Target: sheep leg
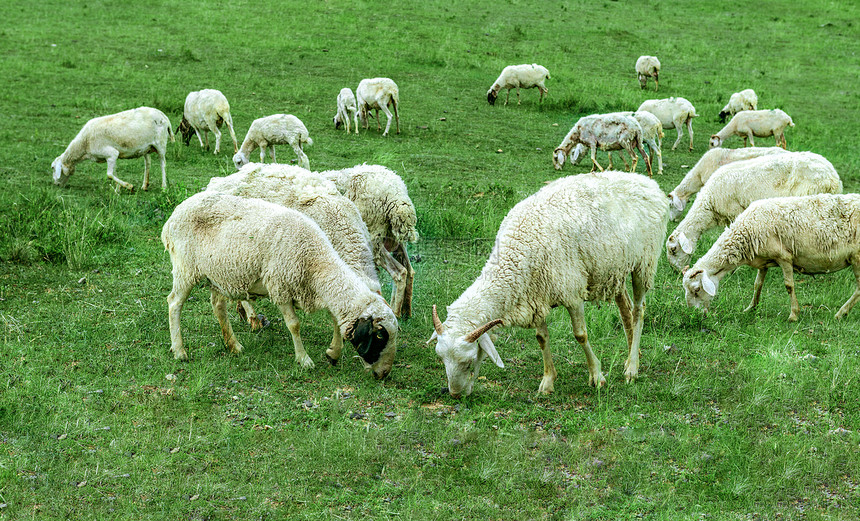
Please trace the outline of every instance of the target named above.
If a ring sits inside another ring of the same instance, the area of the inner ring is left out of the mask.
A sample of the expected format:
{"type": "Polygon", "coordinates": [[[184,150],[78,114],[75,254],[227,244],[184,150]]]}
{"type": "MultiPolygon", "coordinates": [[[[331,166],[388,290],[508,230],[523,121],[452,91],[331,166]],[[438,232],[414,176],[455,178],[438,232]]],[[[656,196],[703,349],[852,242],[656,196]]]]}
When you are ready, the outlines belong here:
{"type": "MultiPolygon", "coordinates": [[[[209,130],[204,130],[205,149],[208,150],[210,149],[210,145],[208,137],[209,130]]],[[[216,149],[217,151],[217,147],[216,145],[216,149]]]]}
{"type": "Polygon", "coordinates": [[[393,103],[393,108],[396,121],[396,133],[400,135],[399,122],[399,115],[398,108],[396,103],[393,103]]]}
{"type": "Polygon", "coordinates": [[[782,268],[784,281],[785,286],[790,298],[790,310],[789,321],[794,322],[798,320],[799,309],[799,305],[796,297],[793,273],[793,266],[791,260],[783,260],[777,259],[776,262],[782,268]]]}
{"type": "Polygon", "coordinates": [[[510,90],[512,89],[508,88],[506,94],[506,99],[504,105],[507,105],[508,103],[510,90]]]}
{"type": "Polygon", "coordinates": [[[404,243],[399,243],[393,252],[395,260],[401,264],[406,270],[406,277],[400,317],[405,318],[410,317],[412,313],[412,305],[411,307],[414,279],[415,273],[410,261],[409,256],[404,243]]]}
{"type": "Polygon", "coordinates": [[[270,154],[272,159],[272,163],[276,163],[276,157],[275,146],[272,144],[270,147],[270,154]]]}
{"type": "Polygon", "coordinates": [[[760,299],[760,295],[768,268],[760,268],[757,273],[757,275],[754,284],[754,293],[751,301],[749,305],[744,310],[744,312],[748,312],[753,310],[758,304],[760,299]]]}
{"type": "Polygon", "coordinates": [[[653,157],[655,152],[658,160],[658,175],[662,174],[663,172],[661,146],[652,140],[652,142],[648,144],[649,150],[649,162],[653,167],[653,157]]]}
{"type": "Polygon", "coordinates": [[[227,349],[232,353],[237,354],[242,352],[243,348],[237,339],[235,335],[227,315],[226,307],[227,299],[216,289],[212,287],[210,293],[210,302],[214,313],[221,327],[227,349]]]}
{"type": "Polygon", "coordinates": [[[677,123],[676,122],[675,126],[677,133],[677,138],[672,147],[672,151],[673,149],[674,151],[680,142],[683,135],[683,126],[677,123]]]}
{"type": "Polygon", "coordinates": [[[166,190],[167,186],[166,163],[165,150],[158,150],[160,164],[162,175],[162,190],[166,190]]]}
{"type": "Polygon", "coordinates": [[[597,387],[601,387],[605,385],[606,381],[601,370],[601,366],[600,362],[594,354],[589,342],[585,323],[584,312],[584,301],[578,304],[567,308],[570,317],[575,338],[580,344],[585,352],[589,373],[589,385],[593,385],[597,387]]]}
{"type": "Polygon", "coordinates": [[[520,94],[520,89],[518,85],[516,88],[517,101],[518,107],[521,103],[520,94]]]}
{"type": "Polygon", "coordinates": [[[296,360],[303,368],[310,369],[314,367],[314,363],[305,351],[300,335],[300,322],[295,312],[292,301],[282,304],[277,305],[282,313],[292,337],[294,344],[294,348],[296,360]]]}
{"type": "MultiPolygon", "coordinates": [[[[648,171],[649,178],[653,177],[652,164],[650,154],[647,156],[641,143],[638,143],[637,146],[639,152],[642,156],[646,163],[647,173],[648,171]]],[[[635,152],[631,152],[631,154],[638,163],[638,158],[635,154],[635,152]]],[[[633,171],[635,171],[635,163],[634,167],[633,171]]],[[[653,154],[653,149],[650,153],[653,154]]]]}
{"type": "MultiPolygon", "coordinates": [[[[597,167],[601,172],[605,170],[599,165],[599,164],[596,160],[596,149],[593,145],[591,148],[591,158],[593,165],[597,167]]],[[[594,170],[594,166],[591,171],[593,172],[594,170]]]]}
{"type": "Polygon", "coordinates": [[[202,149],[207,147],[204,147],[204,143],[199,131],[195,128],[191,127],[194,131],[197,138],[198,136],[198,140],[202,149]]]}
{"type": "Polygon", "coordinates": [[[232,140],[234,144],[234,154],[238,152],[238,148],[237,141],[231,117],[228,117],[226,120],[227,124],[230,134],[232,140]]]}
{"type": "MultiPolygon", "coordinates": [[[[631,380],[629,371],[634,363],[635,357],[635,369],[638,373],[638,354],[634,357],[632,349],[634,339],[635,323],[635,318],[633,312],[633,305],[626,288],[622,288],[615,296],[615,301],[617,305],[626,337],[629,352],[628,357],[625,363],[625,374],[628,384],[631,380]]],[[[635,379],[635,373],[632,378],[635,379]]]]}
{"type": "Polygon", "coordinates": [[[359,132],[358,113],[357,109],[353,114],[353,120],[355,128],[355,133],[358,134],[359,132]]]}
{"type": "Polygon", "coordinates": [[[544,96],[548,91],[548,90],[539,86],[539,90],[540,94],[539,103],[542,103],[544,96]]]}
{"type": "Polygon", "coordinates": [[[243,320],[248,322],[252,331],[260,330],[268,324],[268,320],[264,325],[265,316],[262,320],[260,315],[258,315],[250,302],[246,300],[241,300],[237,305],[237,311],[242,319],[243,320]]]}
{"type": "Polygon", "coordinates": [[[545,320],[536,327],[536,338],[539,344],[542,353],[544,372],[538,391],[541,394],[551,394],[554,390],[554,382],[557,376],[557,372],[552,361],[552,355],[548,343],[549,333],[545,320]]]}
{"type": "MultiPolygon", "coordinates": [[[[374,109],[375,116],[377,121],[378,129],[376,130],[381,131],[381,123],[379,117],[379,109],[377,108],[378,109],[374,109]]],[[[387,131],[386,129],[386,133],[387,135],[387,131]]]]}
{"type": "Polygon", "coordinates": [[[298,157],[299,166],[309,170],[309,161],[307,155],[303,151],[302,146],[300,141],[292,145],[294,151],[298,157]]]}
{"type": "Polygon", "coordinates": [[[396,317],[400,317],[403,313],[403,308],[406,294],[407,278],[407,269],[391,255],[391,254],[381,241],[375,245],[376,249],[376,253],[375,257],[381,261],[381,265],[389,274],[393,281],[394,285],[390,302],[390,306],[396,317]]]}
{"type": "Polygon", "coordinates": [[[265,161],[265,154],[267,145],[265,143],[261,143],[260,146],[260,163],[264,163],[265,161]]]}
{"type": "Polygon", "coordinates": [[[692,118],[688,117],[686,121],[686,125],[689,136],[690,141],[689,150],[692,151],[693,149],[693,137],[692,122],[692,118]]]}
{"type": "MultiPolygon", "coordinates": [[[[387,136],[390,128],[390,124],[392,120],[392,114],[386,105],[382,105],[381,109],[386,116],[387,118],[387,122],[383,136],[387,136]]],[[[378,110],[377,112],[377,119],[378,117],[378,110]]]]}
{"type": "MultiPolygon", "coordinates": [[[[629,353],[628,358],[625,363],[625,379],[627,383],[631,383],[637,378],[639,366],[641,335],[644,324],[644,297],[648,290],[648,284],[638,272],[633,272],[632,277],[633,299],[633,308],[632,312],[633,326],[632,340],[628,333],[629,347],[629,353]]],[[[625,298],[627,296],[625,288],[625,298]]]]}
{"type": "MultiPolygon", "coordinates": [[[[752,132],[748,135],[750,146],[753,147],[755,146],[754,141],[754,136],[752,132]]],[[[746,138],[745,140],[745,147],[746,145],[746,138]]]]}
{"type": "Polygon", "coordinates": [[[853,294],[843,305],[836,314],[834,318],[840,319],[848,313],[860,298],[860,258],[855,257],[852,261],[852,268],[855,276],[856,286],[853,294]]]}
{"type": "Polygon", "coordinates": [[[659,84],[658,75],[655,74],[654,76],[655,86],[655,92],[657,92],[659,87],[659,84]]]}
{"type": "Polygon", "coordinates": [[[107,177],[128,190],[133,191],[134,189],[133,185],[124,181],[120,179],[114,175],[115,165],[116,167],[116,161],[119,155],[117,151],[113,151],[113,154],[109,157],[106,158],[107,168],[107,177]]]}
{"type": "MultiPolygon", "coordinates": [[[[222,138],[222,134],[220,130],[217,125],[212,126],[212,131],[216,138],[215,149],[213,153],[217,155],[220,151],[221,140],[222,138]]],[[[207,133],[207,150],[208,148],[208,131],[207,133]]]]}
{"type": "Polygon", "coordinates": [[[341,335],[338,322],[334,315],[331,315],[332,320],[334,325],[332,342],[330,347],[326,352],[326,356],[331,365],[336,365],[338,362],[341,356],[343,345],[343,339],[341,335]]]}
{"type": "Polygon", "coordinates": [[[169,326],[171,338],[171,349],[175,359],[186,361],[189,359],[187,352],[183,345],[180,323],[182,308],[196,282],[197,281],[187,281],[178,277],[174,270],[172,290],[167,298],[168,304],[168,310],[169,326]]]}
{"type": "Polygon", "coordinates": [[[149,153],[144,155],[144,165],[145,163],[144,176],[143,181],[141,186],[141,190],[146,191],[148,190],[149,182],[149,178],[151,163],[151,159],[149,153]]]}

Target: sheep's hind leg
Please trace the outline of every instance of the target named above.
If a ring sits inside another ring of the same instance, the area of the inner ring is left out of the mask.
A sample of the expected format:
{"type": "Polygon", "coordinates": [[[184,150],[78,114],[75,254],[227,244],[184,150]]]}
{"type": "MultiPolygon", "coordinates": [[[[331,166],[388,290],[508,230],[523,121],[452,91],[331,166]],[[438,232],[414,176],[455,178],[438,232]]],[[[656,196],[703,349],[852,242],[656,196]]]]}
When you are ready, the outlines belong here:
{"type": "Polygon", "coordinates": [[[589,374],[589,385],[593,385],[597,387],[602,387],[607,383],[601,370],[601,366],[600,362],[594,354],[589,342],[585,323],[584,310],[584,302],[578,304],[567,308],[571,321],[573,331],[576,339],[582,347],[586,356],[589,374]]]}
{"type": "Polygon", "coordinates": [[[538,392],[542,394],[548,394],[554,392],[554,382],[557,377],[557,373],[552,360],[552,355],[548,343],[549,332],[545,321],[536,327],[536,338],[539,344],[543,358],[544,373],[539,387],[538,392]]]}
{"type": "Polygon", "coordinates": [[[315,365],[304,349],[300,334],[300,322],[295,312],[292,302],[278,305],[284,317],[294,343],[294,348],[296,360],[303,368],[308,369],[313,368],[315,365]]]}
{"type": "Polygon", "coordinates": [[[220,325],[227,349],[232,353],[237,354],[241,353],[243,349],[242,345],[238,341],[230,324],[226,309],[227,300],[225,296],[221,294],[218,290],[212,287],[210,291],[210,302],[214,313],[220,325]]]}
{"type": "MultiPolygon", "coordinates": [[[[387,122],[383,136],[387,136],[390,129],[390,125],[392,120],[393,115],[386,105],[382,105],[381,109],[386,116],[387,118],[387,122]]],[[[377,112],[377,119],[378,117],[378,110],[377,112]]]]}
{"type": "Polygon", "coordinates": [[[852,308],[860,298],[860,258],[854,258],[852,261],[852,268],[855,276],[856,286],[853,294],[843,305],[836,314],[835,318],[839,319],[845,316],[852,308]]]}
{"type": "Polygon", "coordinates": [[[744,312],[748,312],[753,310],[758,304],[760,299],[760,296],[763,285],[767,271],[767,268],[760,268],[757,273],[757,275],[754,284],[754,293],[751,301],[749,305],[744,310],[744,312]]]}
{"type": "MultiPolygon", "coordinates": [[[[628,331],[629,351],[628,358],[625,363],[625,378],[627,383],[634,382],[638,375],[640,352],[641,335],[644,323],[644,297],[648,290],[648,285],[639,273],[635,271],[632,274],[633,302],[632,317],[633,323],[632,338],[628,331]]],[[[625,298],[629,296],[624,289],[625,298]]]]}
{"type": "Polygon", "coordinates": [[[175,359],[186,361],[189,359],[188,354],[183,345],[180,322],[182,308],[190,293],[196,281],[186,281],[177,277],[174,272],[172,290],[167,298],[168,304],[168,309],[169,327],[171,338],[171,349],[175,359]]]}
{"type": "Polygon", "coordinates": [[[150,155],[148,153],[144,155],[145,168],[143,181],[141,186],[141,190],[146,191],[148,190],[150,173],[151,161],[150,155]]]}
{"type": "Polygon", "coordinates": [[[799,305],[796,297],[792,261],[790,260],[775,260],[783,271],[784,283],[790,298],[790,314],[788,320],[793,322],[798,320],[799,309],[799,305]]]}

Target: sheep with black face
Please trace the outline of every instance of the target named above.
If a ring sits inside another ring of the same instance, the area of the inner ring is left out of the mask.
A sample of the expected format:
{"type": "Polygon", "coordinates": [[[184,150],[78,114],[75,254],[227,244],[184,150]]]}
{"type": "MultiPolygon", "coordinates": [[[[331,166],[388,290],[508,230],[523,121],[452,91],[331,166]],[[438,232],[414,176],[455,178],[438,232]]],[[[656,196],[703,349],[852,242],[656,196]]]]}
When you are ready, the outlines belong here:
{"type": "Polygon", "coordinates": [[[315,366],[305,350],[299,332],[301,326],[294,307],[310,312],[326,308],[342,334],[333,339],[330,351],[340,353],[343,338],[349,340],[356,348],[364,366],[378,378],[384,378],[390,372],[396,351],[398,324],[393,312],[380,295],[370,290],[355,271],[344,263],[318,225],[298,211],[260,200],[207,191],[195,195],[178,205],[163,227],[161,238],[170,255],[173,267],[173,288],[167,299],[173,355],[176,359],[187,360],[189,355],[183,345],[180,328],[181,310],[193,287],[204,278],[210,281],[212,307],[221,327],[228,350],[234,353],[242,352],[242,347],[235,336],[226,313],[228,301],[266,296],[280,308],[293,340],[297,363],[307,369],[315,366]]]}

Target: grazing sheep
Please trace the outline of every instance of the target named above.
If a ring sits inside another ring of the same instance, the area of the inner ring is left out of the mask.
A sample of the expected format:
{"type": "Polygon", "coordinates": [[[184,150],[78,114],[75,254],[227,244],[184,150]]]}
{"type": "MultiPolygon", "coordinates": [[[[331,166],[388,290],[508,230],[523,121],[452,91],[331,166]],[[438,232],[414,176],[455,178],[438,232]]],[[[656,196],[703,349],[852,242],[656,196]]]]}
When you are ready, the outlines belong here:
{"type": "Polygon", "coordinates": [[[676,140],[672,147],[672,151],[676,149],[683,135],[683,127],[686,126],[690,140],[689,150],[693,151],[693,142],[692,119],[698,117],[692,104],[686,99],[679,97],[665,98],[667,99],[649,100],[643,102],[637,110],[637,112],[646,111],[651,113],[659,118],[664,130],[675,128],[678,135],[676,140]]]}
{"type": "Polygon", "coordinates": [[[220,91],[213,89],[206,89],[189,93],[185,101],[183,118],[178,128],[182,135],[184,142],[188,147],[192,135],[196,134],[201,146],[204,147],[204,141],[200,134],[202,130],[205,137],[205,149],[209,149],[208,133],[210,129],[216,136],[214,155],[220,153],[221,135],[220,126],[226,122],[234,145],[234,153],[238,151],[229,104],[226,98],[220,91]]]}
{"type": "Polygon", "coordinates": [[[168,297],[171,349],[176,359],[187,360],[188,355],[183,345],[180,328],[181,310],[193,287],[205,277],[211,284],[211,303],[230,352],[238,353],[243,350],[234,334],[226,313],[226,301],[265,296],[280,308],[293,340],[297,364],[309,369],[315,365],[305,351],[299,332],[300,322],[295,312],[296,306],[309,312],[327,308],[339,331],[329,351],[340,354],[343,338],[352,342],[366,367],[378,378],[383,378],[390,372],[396,350],[397,320],[381,296],[373,292],[338,255],[318,225],[298,211],[265,201],[212,192],[201,192],[178,205],[163,227],[161,238],[170,255],[173,268],[173,288],[168,297]]]}
{"type": "Polygon", "coordinates": [[[548,90],[544,83],[546,79],[550,79],[550,73],[545,67],[535,64],[523,64],[521,65],[513,65],[505,67],[500,75],[487,92],[487,98],[490,105],[494,105],[500,89],[507,89],[506,96],[505,105],[508,104],[510,90],[515,88],[519,106],[520,104],[519,88],[538,88],[540,95],[540,103],[548,90]]]}
{"type": "Polygon", "coordinates": [[[711,136],[710,143],[711,148],[720,147],[726,139],[732,135],[742,136],[746,147],[748,138],[750,146],[755,146],[754,137],[766,137],[774,135],[777,147],[788,148],[784,133],[785,128],[795,126],[790,116],[780,109],[771,110],[748,110],[737,113],[718,133],[711,136]]]}
{"type": "Polygon", "coordinates": [[[436,353],[444,361],[450,393],[455,398],[470,394],[483,360],[488,356],[499,368],[504,365],[487,331],[498,325],[535,328],[537,340],[543,354],[544,372],[539,389],[542,394],[552,392],[557,374],[549,347],[546,317],[554,306],[563,306],[568,310],[575,337],[585,351],[589,373],[589,383],[598,386],[606,385],[600,362],[594,354],[588,339],[584,317],[584,302],[614,299],[618,306],[630,351],[625,366],[625,379],[631,383],[638,375],[640,339],[644,320],[644,296],[652,288],[667,222],[668,202],[656,182],[638,175],[618,172],[566,176],[551,183],[515,206],[503,220],[491,254],[479,277],[447,310],[446,322],[440,321],[434,307],[434,332],[430,340],[437,339],[436,353]],[[632,303],[626,288],[627,277],[632,277],[633,298],[632,303]]]}
{"type": "Polygon", "coordinates": [[[798,320],[799,306],[795,292],[794,271],[811,274],[829,273],[841,270],[849,266],[853,269],[856,285],[853,294],[841,307],[835,315],[837,319],[844,317],[860,298],[860,198],[858,194],[819,194],[809,196],[772,198],[754,202],[727,228],[710,249],[684,276],[683,283],[687,304],[707,311],[711,300],[715,297],[721,279],[739,266],[746,265],[758,270],[752,301],[745,311],[750,311],[757,306],[767,269],[776,265],[782,269],[784,283],[790,297],[790,321],[798,320]]]}
{"type": "Polygon", "coordinates": [[[322,176],[334,182],[340,192],[356,204],[369,231],[376,265],[385,269],[392,278],[394,285],[390,302],[396,316],[405,318],[411,315],[414,274],[405,243],[418,241],[416,211],[403,181],[396,173],[383,166],[363,164],[350,168],[320,172],[322,176]]]}
{"type": "Polygon", "coordinates": [[[667,196],[671,199],[670,212],[670,219],[675,222],[683,212],[690,197],[701,189],[715,171],[720,167],[727,164],[757,157],[786,152],[781,147],[750,147],[752,148],[731,149],[717,148],[708,150],[683,179],[667,196]]]}
{"type": "Polygon", "coordinates": [[[579,119],[553,153],[553,163],[556,170],[561,170],[567,156],[571,155],[571,161],[575,163],[578,159],[579,143],[590,148],[592,164],[599,170],[604,171],[595,158],[597,146],[604,150],[626,150],[632,161],[631,171],[635,171],[638,160],[636,153],[637,148],[645,159],[649,178],[652,174],[650,160],[642,147],[643,135],[642,128],[635,118],[618,113],[588,115],[579,119]]]}
{"type": "MultiPolygon", "coordinates": [[[[319,225],[345,263],[355,271],[366,285],[373,291],[382,294],[375,268],[369,233],[355,204],[339,193],[335,184],[321,176],[296,166],[279,164],[264,165],[250,162],[237,173],[224,177],[213,177],[205,190],[244,197],[258,198],[300,211],[319,225]]],[[[242,300],[239,306],[240,313],[251,325],[252,329],[260,329],[263,324],[248,301],[242,300]]]]}
{"type": "Polygon", "coordinates": [[[786,152],[781,154],[769,155],[728,164],[717,169],[703,187],[687,215],[670,235],[666,243],[668,260],[676,270],[681,271],[688,264],[697,242],[702,233],[715,227],[728,225],[754,201],[767,198],[825,193],[842,193],[842,182],[832,164],[820,155],[810,152],[786,152]]]}
{"type": "Polygon", "coordinates": [[[162,189],[167,189],[166,163],[165,156],[168,139],[175,141],[169,120],[160,110],[147,107],[140,107],[114,114],[91,119],[83,127],[61,155],[52,162],[53,178],[55,184],[65,186],[68,179],[75,171],[76,164],[86,159],[107,163],[107,177],[129,190],[133,190],[133,185],[118,178],[114,173],[117,159],[131,159],[143,156],[145,167],[141,189],[145,191],[149,187],[150,153],[154,152],[158,154],[162,173],[162,189]]]}
{"type": "Polygon", "coordinates": [[[374,109],[378,126],[378,132],[381,128],[378,114],[380,109],[387,117],[387,122],[383,136],[388,136],[392,116],[389,106],[393,108],[396,124],[396,133],[399,134],[399,89],[395,82],[388,78],[362,79],[356,90],[357,108],[359,117],[366,131],[368,127],[368,112],[374,109]]]}
{"type": "Polygon", "coordinates": [[[309,169],[309,161],[303,150],[304,143],[310,146],[313,142],[305,126],[297,117],[287,114],[277,114],[254,120],[249,129],[239,151],[232,157],[237,170],[249,163],[249,154],[259,147],[260,151],[260,163],[264,162],[266,147],[271,146],[270,152],[272,161],[276,161],[274,144],[290,144],[298,157],[300,166],[309,169]]]}
{"type": "Polygon", "coordinates": [[[645,55],[639,57],[636,62],[635,68],[637,73],[641,89],[645,90],[648,77],[653,77],[655,84],[655,93],[658,89],[659,85],[659,78],[658,80],[661,65],[657,57],[645,55]]]}
{"type": "MultiPolygon", "coordinates": [[[[662,125],[657,117],[648,112],[617,112],[612,114],[634,117],[642,129],[642,144],[648,146],[648,157],[652,166],[655,153],[658,161],[658,174],[662,174],[662,156],[661,151],[663,134],[662,125]]],[[[581,160],[583,156],[584,146],[579,142],[572,154],[572,164],[578,164],[581,160]]],[[[607,152],[609,160],[609,170],[613,169],[611,152],[607,152]]],[[[629,168],[625,160],[622,156],[626,166],[629,168]]]]}
{"type": "Polygon", "coordinates": [[[351,89],[347,88],[342,88],[337,97],[337,111],[333,119],[336,130],[343,124],[348,135],[350,131],[350,118],[354,120],[355,133],[358,134],[358,112],[356,106],[356,99],[351,89]]]}
{"type": "Polygon", "coordinates": [[[735,115],[736,113],[747,110],[756,110],[758,101],[756,93],[751,89],[745,89],[745,90],[732,94],[729,101],[719,114],[720,121],[725,123],[726,117],[735,115]]]}

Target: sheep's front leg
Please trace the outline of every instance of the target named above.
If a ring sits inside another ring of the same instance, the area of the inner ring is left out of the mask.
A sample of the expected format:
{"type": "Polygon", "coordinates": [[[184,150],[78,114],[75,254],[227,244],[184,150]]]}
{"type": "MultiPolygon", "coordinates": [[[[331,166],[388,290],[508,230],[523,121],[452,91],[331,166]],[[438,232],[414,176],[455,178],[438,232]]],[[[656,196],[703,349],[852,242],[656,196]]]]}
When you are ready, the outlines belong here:
{"type": "Polygon", "coordinates": [[[510,91],[512,89],[508,88],[506,92],[506,99],[504,104],[505,106],[508,104],[510,91]]]}
{"type": "MultiPolygon", "coordinates": [[[[599,169],[599,171],[603,172],[604,170],[599,164],[596,160],[596,149],[593,145],[590,150],[591,152],[591,159],[594,166],[599,169]]],[[[594,168],[592,168],[592,173],[594,170],[594,168]]]]}
{"type": "Polygon", "coordinates": [[[331,315],[333,323],[333,336],[330,348],[326,352],[326,356],[331,365],[336,365],[341,357],[343,345],[343,339],[341,335],[338,322],[334,315],[331,315]]]}
{"type": "Polygon", "coordinates": [[[197,281],[186,281],[178,276],[174,271],[172,292],[167,296],[168,308],[169,327],[171,338],[171,349],[175,359],[180,360],[187,361],[189,357],[183,345],[180,322],[182,308],[196,282],[197,281]]]}
{"type": "Polygon", "coordinates": [[[658,75],[655,74],[654,76],[655,86],[655,92],[657,92],[659,88],[659,84],[658,75]]]}
{"type": "MultiPolygon", "coordinates": [[[[649,153],[647,156],[641,143],[638,146],[638,151],[642,156],[646,163],[647,173],[648,171],[649,178],[653,177],[652,164],[651,158],[649,153]]],[[[636,156],[635,151],[630,153],[638,163],[638,157],[636,156]]],[[[635,164],[633,170],[635,172],[635,164]]],[[[653,154],[653,151],[650,152],[653,154]]]]}
{"type": "Polygon", "coordinates": [[[756,278],[754,284],[754,293],[751,301],[749,305],[743,310],[746,312],[752,311],[759,303],[761,291],[763,286],[768,268],[765,267],[758,270],[756,278]]]}
{"type": "MultiPolygon", "coordinates": [[[[128,190],[133,191],[134,189],[133,185],[122,180],[117,177],[114,174],[117,158],[118,160],[119,152],[114,150],[110,156],[106,158],[107,168],[107,177],[128,190]]],[[[146,179],[146,172],[145,177],[146,179]]]]}
{"type": "MultiPolygon", "coordinates": [[[[390,128],[390,126],[393,116],[391,112],[388,108],[388,107],[384,105],[380,108],[386,116],[387,118],[387,124],[383,133],[383,136],[387,136],[390,128]]],[[[377,118],[378,116],[378,111],[377,113],[377,118]]]]}
{"type": "Polygon", "coordinates": [[[520,89],[518,85],[516,88],[517,101],[518,107],[521,103],[520,94],[520,89]]]}
{"type": "Polygon", "coordinates": [[[542,354],[543,359],[544,373],[538,391],[541,394],[551,394],[554,390],[554,382],[557,377],[557,372],[554,366],[550,349],[548,343],[549,332],[545,320],[536,329],[536,338],[539,344],[542,354]]]}
{"type": "Polygon", "coordinates": [[[690,143],[689,146],[689,150],[692,151],[693,149],[693,137],[692,122],[692,118],[688,117],[686,121],[686,125],[689,136],[690,143]]]}
{"type": "MultiPolygon", "coordinates": [[[[755,146],[754,139],[754,135],[751,131],[748,135],[749,143],[751,147],[754,147],[755,146]]],[[[746,145],[746,138],[745,140],[745,147],[746,145]]]]}
{"type": "Polygon", "coordinates": [[[260,163],[264,163],[265,162],[265,158],[267,145],[266,143],[262,143],[258,146],[260,146],[260,163]]]}
{"type": "Polygon", "coordinates": [[[390,305],[396,317],[400,317],[404,311],[404,303],[406,295],[407,277],[408,271],[401,263],[397,261],[387,249],[382,241],[375,245],[377,252],[375,257],[381,261],[383,267],[390,275],[394,283],[390,305]]]}
{"type": "Polygon", "coordinates": [[[406,271],[405,286],[402,301],[400,318],[407,318],[411,316],[411,306],[415,272],[412,266],[404,243],[400,243],[392,252],[395,260],[403,266],[406,271]]]}
{"type": "MultiPolygon", "coordinates": [[[[201,148],[208,148],[208,146],[204,146],[204,142],[200,134],[201,134],[199,130],[195,128],[192,127],[192,129],[195,133],[195,136],[198,137],[199,145],[200,143],[201,148]]],[[[208,138],[207,141],[208,143],[208,138]]]]}
{"type": "Polygon", "coordinates": [[[284,317],[294,343],[294,348],[296,360],[304,369],[309,369],[314,367],[314,363],[305,351],[300,335],[300,322],[295,312],[292,301],[285,304],[279,304],[278,306],[284,317]]]}
{"type": "Polygon", "coordinates": [[[682,122],[675,122],[675,126],[677,133],[677,138],[672,147],[672,151],[673,149],[674,151],[680,142],[683,136],[683,127],[681,123],[682,122]]]}
{"type": "Polygon", "coordinates": [[[843,305],[836,314],[835,318],[840,319],[848,313],[860,298],[860,256],[855,256],[852,260],[852,267],[855,277],[855,290],[853,294],[843,305]]]}
{"type": "Polygon", "coordinates": [[[236,354],[241,353],[243,349],[242,345],[238,342],[228,318],[226,308],[227,299],[216,289],[212,286],[210,294],[210,302],[214,313],[220,325],[227,349],[232,353],[236,354]]]}
{"type": "Polygon", "coordinates": [[[377,131],[381,131],[381,123],[379,117],[379,110],[377,107],[374,111],[378,127],[377,131]]]}
{"type": "Polygon", "coordinates": [[[298,143],[291,144],[294,151],[297,155],[298,159],[298,163],[301,167],[309,170],[309,160],[304,152],[300,142],[296,142],[298,143]]]}
{"type": "Polygon", "coordinates": [[[148,153],[144,155],[144,161],[145,165],[144,176],[143,181],[141,186],[141,190],[146,191],[148,190],[150,173],[151,161],[150,154],[148,153]]]}
{"type": "Polygon", "coordinates": [[[353,114],[353,120],[355,128],[355,134],[359,134],[358,112],[357,109],[353,114]]]}
{"type": "Polygon", "coordinates": [[[585,323],[584,310],[584,303],[580,302],[579,304],[571,307],[567,307],[575,337],[582,347],[586,356],[589,373],[589,385],[593,385],[597,387],[601,387],[605,385],[606,381],[601,370],[601,366],[600,362],[594,354],[589,342],[585,323]]]}
{"type": "Polygon", "coordinates": [[[245,300],[241,300],[237,305],[237,311],[242,319],[243,320],[248,322],[252,331],[260,330],[268,324],[267,320],[264,325],[265,316],[257,314],[251,303],[245,300]]]}
{"type": "Polygon", "coordinates": [[[270,153],[272,161],[272,163],[276,163],[276,153],[274,144],[270,144],[269,150],[270,148],[270,153]]]}
{"type": "MultiPolygon", "coordinates": [[[[214,154],[216,155],[220,152],[220,148],[222,136],[221,132],[217,125],[212,125],[212,132],[214,133],[216,140],[214,154]]],[[[207,149],[209,148],[208,139],[208,131],[207,134],[207,149]]]]}
{"type": "Polygon", "coordinates": [[[790,312],[789,321],[793,322],[798,320],[799,306],[796,296],[793,274],[793,266],[791,260],[779,260],[775,260],[783,271],[784,283],[790,298],[790,312]]]}
{"type": "Polygon", "coordinates": [[[638,375],[638,349],[635,354],[633,350],[636,323],[633,309],[633,305],[625,287],[614,297],[615,299],[626,336],[628,347],[628,357],[625,363],[625,376],[628,383],[638,375]]]}

